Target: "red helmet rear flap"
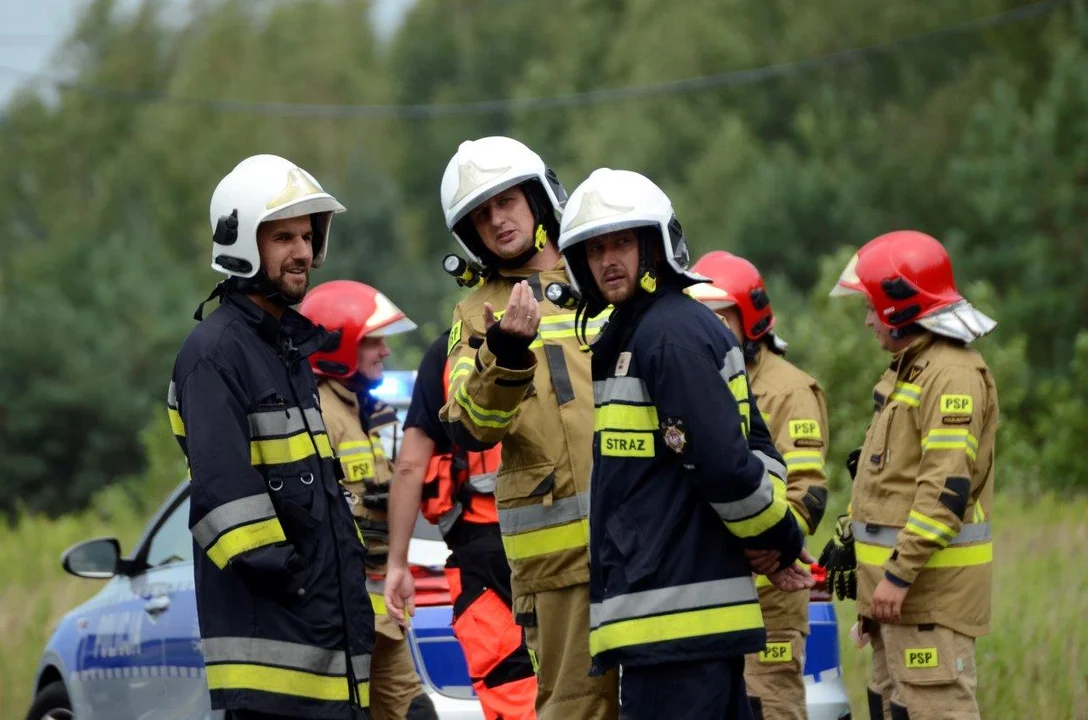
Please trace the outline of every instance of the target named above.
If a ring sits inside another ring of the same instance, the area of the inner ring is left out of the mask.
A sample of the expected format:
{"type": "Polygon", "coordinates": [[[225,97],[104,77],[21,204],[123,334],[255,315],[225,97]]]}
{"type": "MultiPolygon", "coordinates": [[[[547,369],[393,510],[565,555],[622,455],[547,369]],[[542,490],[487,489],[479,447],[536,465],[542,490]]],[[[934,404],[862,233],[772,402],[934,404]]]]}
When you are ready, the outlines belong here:
{"type": "Polygon", "coordinates": [[[691,296],[715,310],[734,306],[739,310],[746,340],[756,340],[770,332],[776,323],[764,282],[757,268],[747,260],[722,250],[716,250],[708,253],[698,260],[692,269],[693,273],[707,277],[712,282],[693,285],[688,290],[691,296]]]}
{"type": "Polygon", "coordinates": [[[357,372],[359,343],[367,336],[386,336],[414,330],[416,325],[384,295],[371,286],[356,281],[338,280],[321,284],[308,292],[298,310],[312,322],[329,330],[340,333],[340,341],[336,349],[311,355],[309,361],[316,375],[341,379],[350,377],[357,372]]]}

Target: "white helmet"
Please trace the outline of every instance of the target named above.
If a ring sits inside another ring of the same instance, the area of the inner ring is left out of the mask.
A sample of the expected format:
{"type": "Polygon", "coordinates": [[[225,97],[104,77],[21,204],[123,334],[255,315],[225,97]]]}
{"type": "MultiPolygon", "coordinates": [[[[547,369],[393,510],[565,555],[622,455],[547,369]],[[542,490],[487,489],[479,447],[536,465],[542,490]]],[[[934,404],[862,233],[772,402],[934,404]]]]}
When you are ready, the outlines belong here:
{"type": "Polygon", "coordinates": [[[257,274],[261,266],[257,240],[257,229],[262,222],[309,215],[313,224],[313,267],[319,267],[325,259],[332,215],[346,210],[337,200],[323,190],[312,175],[282,157],[268,154],[247,157],[221,180],[213,193],[210,204],[210,219],[213,235],[212,268],[232,277],[251,278],[257,274]]]}
{"type": "Polygon", "coordinates": [[[556,233],[567,197],[565,190],[554,172],[546,166],[541,157],[521,142],[505,136],[491,136],[472,141],[462,142],[448,164],[441,181],[441,202],[447,226],[471,262],[484,267],[494,267],[500,260],[484,246],[471,222],[462,222],[480,204],[506,189],[526,182],[535,180],[543,194],[527,190],[526,194],[537,225],[543,225],[546,232],[551,224],[556,233]],[[540,207],[545,204],[550,205],[551,217],[547,216],[548,207],[540,207]]]}
{"type": "MultiPolygon", "coordinates": [[[[568,276],[573,286],[588,300],[603,301],[590,272],[585,257],[584,245],[587,240],[615,231],[645,227],[658,229],[665,261],[685,286],[709,280],[689,271],[690,256],[681,226],[676,218],[669,198],[654,182],[637,172],[599,168],[571,193],[561,225],[559,248],[565,258],[568,276]]],[[[653,259],[644,251],[640,260],[640,285],[649,292],[654,291],[653,259]]]]}

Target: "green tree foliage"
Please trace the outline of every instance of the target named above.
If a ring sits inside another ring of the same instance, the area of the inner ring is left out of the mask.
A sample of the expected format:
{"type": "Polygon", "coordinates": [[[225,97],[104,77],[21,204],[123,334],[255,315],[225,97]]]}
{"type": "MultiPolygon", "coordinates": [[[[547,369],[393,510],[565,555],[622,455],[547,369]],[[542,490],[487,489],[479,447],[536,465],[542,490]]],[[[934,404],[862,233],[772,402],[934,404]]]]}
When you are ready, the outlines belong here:
{"type": "Polygon", "coordinates": [[[947,241],[963,291],[1002,322],[980,345],[1000,383],[1003,414],[1001,484],[1088,489],[1073,445],[1085,434],[1088,415],[1079,399],[1088,392],[1088,303],[1085,181],[1088,157],[1088,25],[1083,0],[1072,0],[1014,24],[959,25],[1029,5],[1019,0],[976,0],[879,7],[856,0],[816,5],[787,0],[562,0],[547,6],[523,0],[418,0],[392,38],[375,38],[366,0],[195,0],[179,14],[176,2],[92,0],[54,66],[64,84],[29,86],[0,112],[0,324],[0,450],[5,458],[0,512],[19,504],[57,514],[84,505],[97,487],[158,473],[163,393],[175,351],[192,324],[191,311],[219,278],[209,270],[208,200],[216,182],[243,157],[259,152],[280,153],[312,171],[349,209],[335,220],[329,258],[313,282],[352,277],[377,285],[421,325],[421,333],[398,339],[393,364],[408,367],[445,324],[459,292],[438,265],[455,248],[441,218],[437,186],[448,159],[464,139],[504,132],[524,139],[556,168],[570,190],[598,165],[641,170],[668,190],[696,254],[722,247],[749,256],[767,274],[791,355],[830,390],[835,462],[860,442],[869,418],[871,388],[886,360],[863,326],[860,305],[827,299],[827,291],[854,248],[882,231],[919,228],[947,241]],[[540,104],[536,99],[625,88],[625,98],[540,104]],[[753,70],[698,87],[660,93],[657,83],[753,70]],[[486,109],[464,105],[506,99],[486,109]]]}

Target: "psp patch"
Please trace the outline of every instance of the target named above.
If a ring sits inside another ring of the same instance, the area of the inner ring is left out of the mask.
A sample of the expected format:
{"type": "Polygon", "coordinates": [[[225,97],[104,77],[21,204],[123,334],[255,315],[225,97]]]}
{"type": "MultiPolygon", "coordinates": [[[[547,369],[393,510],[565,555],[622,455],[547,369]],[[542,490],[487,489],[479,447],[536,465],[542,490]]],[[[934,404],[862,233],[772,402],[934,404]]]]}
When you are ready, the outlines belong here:
{"type": "Polygon", "coordinates": [[[688,440],[686,434],[686,427],[682,419],[678,417],[667,417],[661,424],[662,437],[666,447],[678,454],[682,454],[688,445],[688,440]]]}
{"type": "Polygon", "coordinates": [[[793,661],[792,644],[789,642],[768,642],[765,649],[759,652],[759,661],[761,664],[782,663],[787,663],[793,661]]]}

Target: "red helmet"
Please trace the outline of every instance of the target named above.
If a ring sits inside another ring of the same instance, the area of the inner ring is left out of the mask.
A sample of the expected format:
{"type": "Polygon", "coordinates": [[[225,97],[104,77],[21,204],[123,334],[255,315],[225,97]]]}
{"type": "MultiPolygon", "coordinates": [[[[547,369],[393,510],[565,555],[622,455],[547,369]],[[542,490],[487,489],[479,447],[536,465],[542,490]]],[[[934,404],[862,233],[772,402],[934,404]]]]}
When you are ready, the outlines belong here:
{"type": "Polygon", "coordinates": [[[745,336],[748,340],[756,340],[770,332],[775,327],[775,319],[762,277],[756,267],[749,261],[725,251],[715,250],[706,254],[698,260],[692,268],[692,272],[709,278],[712,282],[693,285],[687,290],[691,296],[716,311],[723,308],[736,306],[740,314],[745,336]]]}
{"type": "Polygon", "coordinates": [[[341,334],[339,345],[334,350],[315,353],[308,358],[315,373],[320,376],[341,379],[353,376],[357,372],[359,343],[367,336],[382,337],[415,330],[416,325],[382,293],[363,283],[344,280],[336,280],[318,285],[307,293],[299,308],[300,313],[314,323],[341,334]]]}
{"type": "Polygon", "coordinates": [[[842,273],[831,295],[836,296],[860,293],[866,296],[883,324],[891,328],[901,328],[934,314],[965,299],[956,289],[950,259],[946,250],[935,238],[920,232],[907,230],[887,233],[870,241],[860,248],[842,273]]]}

